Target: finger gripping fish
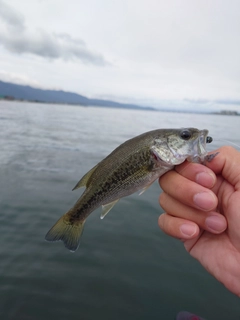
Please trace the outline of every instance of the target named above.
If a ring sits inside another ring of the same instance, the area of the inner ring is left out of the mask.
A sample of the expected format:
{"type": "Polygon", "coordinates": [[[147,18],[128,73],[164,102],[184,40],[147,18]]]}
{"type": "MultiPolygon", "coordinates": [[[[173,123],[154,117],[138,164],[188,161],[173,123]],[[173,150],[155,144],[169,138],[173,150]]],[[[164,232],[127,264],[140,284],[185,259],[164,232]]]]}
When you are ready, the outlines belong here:
{"type": "Polygon", "coordinates": [[[102,219],[112,208],[120,198],[127,196],[137,191],[143,192],[157,179],[176,165],[183,163],[185,160],[202,163],[206,161],[211,161],[214,155],[207,156],[206,144],[211,142],[212,138],[208,136],[208,130],[200,130],[193,128],[184,128],[182,129],[159,129],[144,133],[129,140],[123,143],[82,177],[73,190],[82,187],[86,187],[84,192],[72,208],[60,218],[47,234],[45,239],[49,241],[57,241],[62,240],[67,248],[71,251],[75,251],[78,247],[84,224],[87,216],[101,205],[103,209],[101,216],[102,219]]]}

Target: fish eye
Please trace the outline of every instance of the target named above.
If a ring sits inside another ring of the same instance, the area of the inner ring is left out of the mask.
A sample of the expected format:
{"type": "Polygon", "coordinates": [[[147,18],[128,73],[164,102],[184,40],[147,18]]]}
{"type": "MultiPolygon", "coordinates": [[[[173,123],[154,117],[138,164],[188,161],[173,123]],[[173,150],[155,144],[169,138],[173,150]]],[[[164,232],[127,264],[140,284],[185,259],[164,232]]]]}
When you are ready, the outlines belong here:
{"type": "Polygon", "coordinates": [[[189,140],[190,139],[192,135],[190,131],[188,130],[184,130],[180,133],[180,137],[184,140],[189,140]]]}

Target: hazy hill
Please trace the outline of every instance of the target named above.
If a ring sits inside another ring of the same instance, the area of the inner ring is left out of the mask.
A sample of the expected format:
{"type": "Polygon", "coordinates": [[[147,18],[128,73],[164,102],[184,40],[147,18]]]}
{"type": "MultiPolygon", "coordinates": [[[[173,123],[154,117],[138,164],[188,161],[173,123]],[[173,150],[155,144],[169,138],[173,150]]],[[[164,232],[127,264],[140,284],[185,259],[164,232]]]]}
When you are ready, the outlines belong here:
{"type": "Polygon", "coordinates": [[[31,86],[20,85],[6,82],[0,81],[0,97],[12,97],[17,100],[21,100],[34,101],[48,103],[71,104],[89,106],[100,106],[120,108],[143,109],[154,110],[154,108],[148,107],[141,107],[137,105],[131,104],[120,103],[108,100],[94,99],[90,99],[84,96],[71,92],[67,92],[60,90],[45,90],[31,87],[31,86]]]}

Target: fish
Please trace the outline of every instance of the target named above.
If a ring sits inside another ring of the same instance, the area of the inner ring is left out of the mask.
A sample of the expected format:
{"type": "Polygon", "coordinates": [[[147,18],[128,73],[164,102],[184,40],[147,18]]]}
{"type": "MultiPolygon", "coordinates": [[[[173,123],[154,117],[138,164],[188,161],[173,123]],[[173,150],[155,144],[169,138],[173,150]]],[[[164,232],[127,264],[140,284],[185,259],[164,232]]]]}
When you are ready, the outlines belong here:
{"type": "Polygon", "coordinates": [[[195,128],[181,128],[179,129],[158,129],[143,133],[126,141],[120,145],[101,161],[83,176],[73,189],[74,190],[85,186],[84,191],[73,207],[62,216],[48,232],[44,238],[48,241],[63,241],[66,248],[73,252],[79,247],[80,239],[86,219],[93,211],[102,206],[101,220],[103,219],[119,200],[138,191],[142,194],[152,183],[165,173],[187,160],[191,162],[205,163],[212,160],[216,154],[208,155],[206,148],[206,143],[211,143],[212,137],[208,136],[208,130],[199,130],[195,128]]]}

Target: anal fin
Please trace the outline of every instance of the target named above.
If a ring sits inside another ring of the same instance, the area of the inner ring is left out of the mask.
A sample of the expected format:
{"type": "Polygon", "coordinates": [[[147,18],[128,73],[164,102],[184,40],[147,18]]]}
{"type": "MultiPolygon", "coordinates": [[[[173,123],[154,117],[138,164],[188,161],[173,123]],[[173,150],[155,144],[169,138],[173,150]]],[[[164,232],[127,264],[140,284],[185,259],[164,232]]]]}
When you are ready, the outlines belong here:
{"type": "Polygon", "coordinates": [[[120,199],[118,199],[114,201],[104,205],[102,205],[102,212],[100,218],[103,219],[113,207],[119,200],[120,199]]]}

